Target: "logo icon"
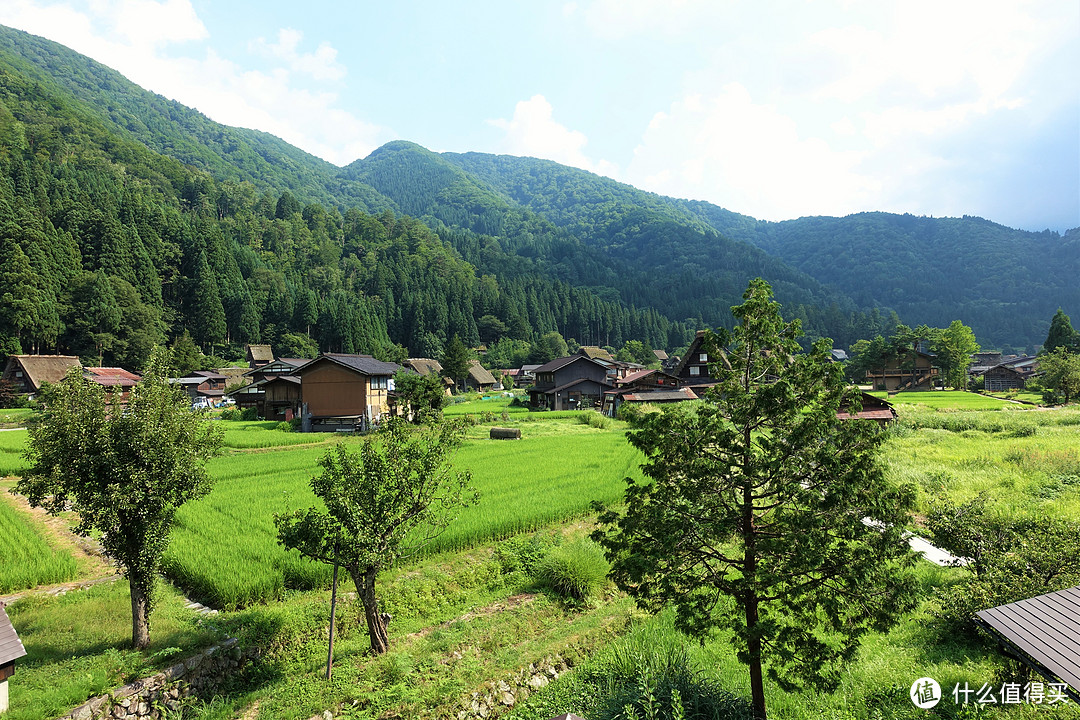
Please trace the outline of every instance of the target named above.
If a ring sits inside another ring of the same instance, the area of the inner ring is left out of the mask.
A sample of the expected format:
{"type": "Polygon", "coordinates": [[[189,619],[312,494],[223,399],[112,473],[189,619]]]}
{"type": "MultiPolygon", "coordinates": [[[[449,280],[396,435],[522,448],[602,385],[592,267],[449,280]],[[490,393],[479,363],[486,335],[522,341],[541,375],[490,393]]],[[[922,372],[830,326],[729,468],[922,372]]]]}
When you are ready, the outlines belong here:
{"type": "Polygon", "coordinates": [[[912,685],[910,691],[910,698],[915,706],[922,709],[929,709],[935,707],[941,700],[941,690],[939,684],[932,678],[926,676],[915,681],[912,685]]]}

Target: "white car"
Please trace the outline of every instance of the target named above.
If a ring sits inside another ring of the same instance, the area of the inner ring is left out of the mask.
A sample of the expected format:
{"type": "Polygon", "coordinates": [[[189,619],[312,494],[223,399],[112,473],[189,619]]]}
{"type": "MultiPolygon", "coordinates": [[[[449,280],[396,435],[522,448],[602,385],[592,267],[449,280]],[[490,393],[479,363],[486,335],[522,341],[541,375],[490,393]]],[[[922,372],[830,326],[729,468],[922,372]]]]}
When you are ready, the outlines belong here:
{"type": "Polygon", "coordinates": [[[208,398],[204,397],[197,397],[192,403],[190,409],[193,411],[209,409],[211,408],[211,404],[208,398]]]}

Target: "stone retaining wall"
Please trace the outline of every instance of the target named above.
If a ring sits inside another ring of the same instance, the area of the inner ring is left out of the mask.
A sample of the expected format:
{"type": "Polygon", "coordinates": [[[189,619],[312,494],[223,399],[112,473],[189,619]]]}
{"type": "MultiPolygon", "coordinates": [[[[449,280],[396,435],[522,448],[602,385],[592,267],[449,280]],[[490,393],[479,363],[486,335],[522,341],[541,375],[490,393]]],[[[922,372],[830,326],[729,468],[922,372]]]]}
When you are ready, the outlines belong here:
{"type": "Polygon", "coordinates": [[[230,638],[222,643],[190,657],[155,675],[134,682],[92,699],[57,720],[159,720],[163,711],[176,712],[188,697],[212,690],[226,677],[241,668],[248,659],[238,646],[236,638],[230,638]]]}
{"type": "Polygon", "coordinates": [[[530,665],[505,679],[489,683],[480,690],[472,693],[465,706],[457,714],[458,720],[470,720],[496,718],[507,711],[517,703],[524,700],[532,693],[541,689],[570,669],[566,661],[559,655],[530,665]]]}

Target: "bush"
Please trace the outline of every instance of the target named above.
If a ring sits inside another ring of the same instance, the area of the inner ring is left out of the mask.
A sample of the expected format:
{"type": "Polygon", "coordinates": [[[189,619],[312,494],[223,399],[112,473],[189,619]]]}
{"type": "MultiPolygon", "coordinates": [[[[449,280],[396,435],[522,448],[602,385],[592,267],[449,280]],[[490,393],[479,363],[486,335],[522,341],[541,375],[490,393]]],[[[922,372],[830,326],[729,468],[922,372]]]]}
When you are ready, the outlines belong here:
{"type": "Polygon", "coordinates": [[[539,565],[550,552],[558,545],[559,536],[549,534],[534,533],[527,535],[519,535],[508,539],[495,546],[494,557],[499,564],[502,572],[507,573],[518,571],[530,576],[536,573],[539,565]]]}
{"type": "Polygon", "coordinates": [[[603,549],[596,543],[586,538],[559,547],[551,551],[538,566],[538,576],[540,581],[564,597],[580,600],[585,600],[595,595],[607,581],[610,565],[604,555],[603,549]]]}
{"type": "Polygon", "coordinates": [[[594,410],[582,411],[578,418],[578,422],[582,424],[586,424],[594,428],[601,429],[605,429],[611,425],[611,419],[599,412],[594,410]]]}

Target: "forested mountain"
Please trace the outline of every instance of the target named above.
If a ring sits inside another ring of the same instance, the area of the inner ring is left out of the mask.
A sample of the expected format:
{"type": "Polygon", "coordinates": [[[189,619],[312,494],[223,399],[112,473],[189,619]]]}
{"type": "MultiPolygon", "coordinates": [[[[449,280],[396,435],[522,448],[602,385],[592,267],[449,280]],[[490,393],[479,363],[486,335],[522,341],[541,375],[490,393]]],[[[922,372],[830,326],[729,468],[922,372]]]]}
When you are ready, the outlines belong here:
{"type": "Polygon", "coordinates": [[[584,344],[620,346],[632,338],[670,351],[686,344],[696,329],[726,323],[748,280],[760,274],[772,283],[788,317],[800,317],[810,334],[834,337],[839,347],[879,333],[889,334],[899,320],[943,326],[955,318],[974,326],[983,344],[1033,345],[1041,341],[1057,305],[1077,314],[1078,237],[1016,232],[978,219],[940,220],[881,214],[766,223],[704,203],[671,199],[548,161],[477,154],[437,154],[409,142],[393,142],[340,169],[265,133],[222,126],[189,108],[140,89],[112,70],[54,43],[0,26],[0,351],[63,351],[137,368],[151,346],[188,332],[207,349],[258,341],[273,343],[280,354],[311,354],[317,349],[435,357],[455,333],[470,345],[506,339],[540,346],[543,335],[555,332],[584,344]]]}
{"type": "Polygon", "coordinates": [[[1050,319],[1059,306],[1076,314],[1080,309],[1080,228],[1062,235],[1048,230],[1037,233],[1011,229],[978,217],[935,218],[874,212],[841,217],[810,217],[775,223],[750,220],[705,203],[684,203],[686,207],[723,234],[751,242],[820,281],[844,291],[859,305],[879,304],[894,309],[907,323],[944,327],[957,318],[972,327],[983,346],[1033,349],[1045,339],[1050,319]]]}
{"type": "Polygon", "coordinates": [[[446,231],[454,245],[417,220],[384,209],[375,216],[350,204],[350,198],[371,198],[363,207],[396,205],[365,185],[328,173],[308,156],[267,135],[227,129],[137,88],[110,71],[55,44],[14,31],[2,31],[8,50],[0,49],[0,347],[4,352],[56,350],[77,353],[89,360],[139,367],[152,345],[188,332],[207,349],[227,343],[269,342],[286,355],[311,354],[318,349],[401,357],[405,354],[436,356],[455,333],[470,345],[503,337],[527,341],[555,331],[585,342],[615,344],[637,338],[660,348],[684,343],[693,331],[654,310],[638,310],[550,277],[531,256],[507,256],[496,242],[464,230],[446,231]],[[237,139],[247,136],[266,147],[283,147],[279,165],[264,164],[237,139]],[[455,244],[489,266],[509,269],[502,277],[482,274],[454,249],[455,244]],[[291,157],[305,169],[291,180],[281,164],[291,157]],[[175,124],[153,109],[163,104],[179,114],[175,124]],[[200,145],[201,134],[218,137],[217,144],[200,145]],[[109,104],[114,84],[123,102],[109,104]],[[260,174],[266,170],[258,186],[243,178],[260,174]],[[333,201],[329,206],[312,200],[325,195],[333,201]],[[349,188],[349,193],[330,195],[335,188],[349,188]]]}

